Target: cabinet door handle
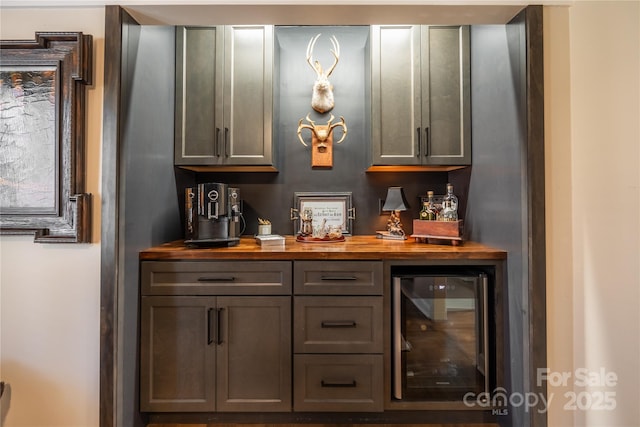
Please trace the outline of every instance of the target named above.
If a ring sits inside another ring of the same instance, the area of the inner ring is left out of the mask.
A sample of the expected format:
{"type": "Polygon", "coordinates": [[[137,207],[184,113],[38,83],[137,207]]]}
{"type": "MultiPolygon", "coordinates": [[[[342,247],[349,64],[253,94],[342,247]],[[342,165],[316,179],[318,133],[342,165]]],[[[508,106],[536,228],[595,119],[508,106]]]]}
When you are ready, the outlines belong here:
{"type": "Polygon", "coordinates": [[[213,342],[217,345],[222,344],[221,329],[221,313],[222,309],[214,308],[209,308],[207,314],[208,319],[207,334],[207,342],[210,346],[213,342]]]}
{"type": "Polygon", "coordinates": [[[357,277],[353,276],[321,276],[321,280],[324,281],[353,281],[357,280],[357,277]]]}
{"type": "Polygon", "coordinates": [[[324,387],[354,387],[358,386],[356,380],[343,380],[345,381],[337,380],[321,380],[321,386],[324,387]]]}
{"type": "Polygon", "coordinates": [[[217,325],[218,321],[217,310],[214,308],[209,308],[207,312],[207,344],[210,345],[218,338],[212,336],[212,334],[218,330],[218,326],[217,325]],[[214,310],[216,313],[215,317],[213,314],[214,310]]]}
{"type": "Polygon", "coordinates": [[[421,128],[418,127],[417,130],[417,157],[420,157],[421,153],[421,148],[422,144],[421,139],[421,128]]]}
{"type": "Polygon", "coordinates": [[[346,321],[322,321],[321,323],[321,327],[324,328],[349,328],[356,327],[357,323],[356,321],[344,320],[346,321]]]}
{"type": "Polygon", "coordinates": [[[428,157],[430,154],[431,149],[430,142],[430,129],[431,128],[427,127],[425,129],[425,157],[428,157]]]}
{"type": "Polygon", "coordinates": [[[224,132],[224,143],[225,157],[229,157],[230,150],[229,143],[229,128],[225,127],[224,132]]]}
{"type": "Polygon", "coordinates": [[[221,321],[221,317],[223,309],[224,308],[220,308],[216,309],[216,334],[215,341],[217,345],[219,345],[223,343],[222,337],[221,326],[222,322],[221,321]]]}
{"type": "Polygon", "coordinates": [[[199,282],[231,282],[235,281],[235,277],[200,277],[196,280],[199,282]]]}
{"type": "Polygon", "coordinates": [[[220,156],[219,152],[220,152],[219,148],[220,140],[220,133],[221,129],[217,127],[216,128],[216,133],[214,145],[214,156],[218,157],[220,156]]]}

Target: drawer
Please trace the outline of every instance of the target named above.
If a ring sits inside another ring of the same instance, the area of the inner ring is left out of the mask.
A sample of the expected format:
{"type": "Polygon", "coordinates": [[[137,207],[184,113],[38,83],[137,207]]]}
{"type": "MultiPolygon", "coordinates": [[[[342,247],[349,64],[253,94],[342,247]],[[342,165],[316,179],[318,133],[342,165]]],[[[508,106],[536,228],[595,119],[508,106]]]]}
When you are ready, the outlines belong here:
{"type": "Polygon", "coordinates": [[[319,295],[382,295],[383,283],[383,265],[381,261],[295,261],[294,266],[294,290],[296,294],[319,295]]]}
{"type": "Polygon", "coordinates": [[[382,297],[367,297],[355,296],[335,297],[313,296],[295,296],[294,301],[294,353],[382,353],[383,349],[382,329],[383,329],[382,297]]]}
{"type": "Polygon", "coordinates": [[[178,261],[143,261],[141,265],[141,289],[142,295],[290,295],[292,286],[292,267],[290,261],[190,261],[186,262],[178,261]]]}
{"type": "Polygon", "coordinates": [[[335,412],[377,412],[383,410],[383,368],[382,355],[294,355],[294,411],[335,412]]]}

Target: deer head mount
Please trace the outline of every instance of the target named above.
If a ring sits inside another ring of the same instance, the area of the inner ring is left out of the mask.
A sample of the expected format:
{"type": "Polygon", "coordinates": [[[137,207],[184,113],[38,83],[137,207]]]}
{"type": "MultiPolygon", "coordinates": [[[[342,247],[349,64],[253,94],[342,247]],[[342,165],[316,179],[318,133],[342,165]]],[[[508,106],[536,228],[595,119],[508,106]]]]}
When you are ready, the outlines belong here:
{"type": "Polygon", "coordinates": [[[310,118],[308,113],[305,119],[310,124],[303,124],[303,119],[300,119],[297,132],[298,138],[302,144],[306,147],[308,146],[303,139],[301,134],[304,129],[310,129],[312,136],[312,167],[332,167],[332,159],[333,131],[335,127],[341,126],[343,130],[343,135],[335,144],[340,144],[345,138],[348,131],[344,118],[340,116],[340,121],[336,123],[332,123],[334,119],[333,113],[326,125],[317,125],[310,118]]]}
{"type": "Polygon", "coordinates": [[[330,38],[333,47],[330,51],[334,57],[334,63],[325,71],[319,61],[314,61],[312,55],[314,47],[321,34],[318,34],[311,39],[308,45],[306,58],[309,65],[313,68],[317,75],[316,79],[313,86],[312,99],[311,105],[314,110],[320,113],[324,113],[330,111],[334,106],[334,102],[333,87],[328,78],[332,73],[338,62],[340,54],[340,47],[335,35],[330,38]]]}

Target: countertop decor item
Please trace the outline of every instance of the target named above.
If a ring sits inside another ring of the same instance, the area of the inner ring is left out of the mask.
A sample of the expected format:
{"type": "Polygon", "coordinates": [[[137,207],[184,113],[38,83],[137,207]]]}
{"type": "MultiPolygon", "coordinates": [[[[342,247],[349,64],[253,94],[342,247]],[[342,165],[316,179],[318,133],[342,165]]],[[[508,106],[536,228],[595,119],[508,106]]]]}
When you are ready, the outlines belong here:
{"type": "Polygon", "coordinates": [[[407,238],[400,220],[400,212],[408,209],[408,203],[406,200],[402,187],[389,187],[385,201],[382,210],[391,212],[390,217],[387,223],[387,231],[377,231],[378,238],[398,240],[406,240],[407,238]]]}
{"type": "Polygon", "coordinates": [[[271,235],[272,230],[272,226],[271,221],[265,219],[259,218],[258,219],[258,235],[262,236],[263,235],[271,235]]]}
{"type": "Polygon", "coordinates": [[[285,244],[285,240],[284,236],[278,235],[268,234],[266,235],[259,235],[255,236],[256,243],[260,246],[264,248],[268,248],[275,247],[284,248],[285,244]]]}
{"type": "Polygon", "coordinates": [[[429,221],[414,219],[413,222],[413,233],[410,237],[415,238],[417,242],[433,244],[450,244],[456,246],[462,244],[463,240],[463,220],[449,221],[429,221]]]}
{"type": "Polygon", "coordinates": [[[290,211],[290,218],[294,223],[294,235],[318,237],[333,236],[332,240],[339,240],[340,235],[348,236],[352,234],[352,223],[356,216],[355,207],[352,206],[352,192],[332,192],[328,193],[314,192],[294,192],[294,206],[290,211]],[[320,236],[321,230],[325,233],[320,236]]]}

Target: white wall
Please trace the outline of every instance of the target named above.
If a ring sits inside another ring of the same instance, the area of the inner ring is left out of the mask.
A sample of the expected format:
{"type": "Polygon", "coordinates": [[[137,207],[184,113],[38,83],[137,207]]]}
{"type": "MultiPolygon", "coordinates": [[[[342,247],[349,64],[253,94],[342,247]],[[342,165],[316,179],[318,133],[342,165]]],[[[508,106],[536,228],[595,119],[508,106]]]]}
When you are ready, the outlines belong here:
{"type": "Polygon", "coordinates": [[[633,1],[604,1],[600,2],[577,2],[570,8],[545,8],[545,117],[547,161],[548,339],[549,368],[553,372],[567,372],[572,375],[563,387],[549,387],[555,400],[551,405],[550,426],[589,426],[626,427],[637,426],[640,419],[640,282],[640,69],[640,3],[633,1]],[[582,388],[576,375],[581,368],[594,375],[594,384],[582,388]],[[604,385],[599,376],[601,369],[618,380],[604,385]],[[577,398],[576,409],[568,408],[572,392],[577,398]]]}
{"type": "Polygon", "coordinates": [[[79,31],[94,36],[94,82],[87,92],[87,191],[93,195],[93,244],[35,244],[30,236],[0,236],[0,378],[9,385],[2,402],[0,425],[8,427],[17,426],[80,426],[84,427],[97,426],[99,417],[100,267],[100,160],[101,154],[104,38],[104,7],[92,8],[2,9],[0,16],[0,39],[34,39],[36,31],[79,31]]]}

